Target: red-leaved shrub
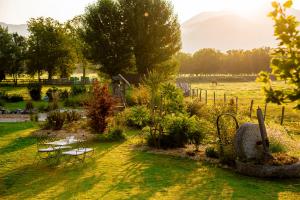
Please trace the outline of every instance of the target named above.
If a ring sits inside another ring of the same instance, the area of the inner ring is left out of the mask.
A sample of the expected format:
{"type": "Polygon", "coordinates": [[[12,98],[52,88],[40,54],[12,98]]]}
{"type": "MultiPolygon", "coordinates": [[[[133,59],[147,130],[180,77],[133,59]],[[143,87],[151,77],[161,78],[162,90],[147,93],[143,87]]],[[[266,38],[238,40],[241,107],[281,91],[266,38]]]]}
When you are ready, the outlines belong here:
{"type": "Polygon", "coordinates": [[[96,132],[99,133],[104,133],[105,130],[107,126],[107,119],[112,112],[112,110],[114,103],[112,96],[109,93],[108,86],[106,85],[101,86],[97,80],[93,84],[92,94],[90,99],[87,103],[87,114],[89,126],[96,132]]]}

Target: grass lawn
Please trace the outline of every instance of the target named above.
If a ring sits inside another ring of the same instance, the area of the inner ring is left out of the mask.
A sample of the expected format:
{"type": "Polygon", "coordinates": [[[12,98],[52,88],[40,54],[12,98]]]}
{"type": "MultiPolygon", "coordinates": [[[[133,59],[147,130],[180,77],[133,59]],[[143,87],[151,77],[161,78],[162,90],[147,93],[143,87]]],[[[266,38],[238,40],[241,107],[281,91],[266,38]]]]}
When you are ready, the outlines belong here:
{"type": "Polygon", "coordinates": [[[96,150],[94,160],[88,160],[85,165],[75,165],[61,166],[53,168],[43,165],[35,166],[34,161],[36,148],[34,139],[30,137],[30,133],[37,128],[35,123],[0,123],[0,199],[173,199],[271,199],[300,199],[300,180],[266,180],[247,177],[239,175],[231,171],[218,168],[216,166],[186,159],[140,152],[132,149],[132,144],[136,143],[135,131],[128,132],[129,139],[121,143],[97,143],[93,144],[96,150]]]}

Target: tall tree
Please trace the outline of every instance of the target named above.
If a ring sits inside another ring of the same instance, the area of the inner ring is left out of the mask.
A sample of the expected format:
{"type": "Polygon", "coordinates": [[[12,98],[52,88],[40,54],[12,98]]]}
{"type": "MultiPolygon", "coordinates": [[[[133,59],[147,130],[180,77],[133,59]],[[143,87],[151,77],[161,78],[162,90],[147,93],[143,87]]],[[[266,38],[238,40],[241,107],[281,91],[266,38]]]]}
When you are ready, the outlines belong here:
{"type": "Polygon", "coordinates": [[[284,80],[291,86],[290,89],[280,90],[272,88],[271,82],[269,74],[262,72],[260,77],[267,85],[265,89],[267,96],[267,100],[278,104],[285,103],[296,102],[297,104],[296,108],[300,110],[300,44],[299,23],[295,16],[287,14],[287,9],[291,8],[292,4],[293,4],[292,0],[287,0],[283,5],[276,2],[272,2],[273,10],[270,15],[275,23],[274,27],[275,29],[274,35],[277,39],[279,43],[277,48],[274,51],[272,55],[272,59],[271,63],[272,73],[278,80],[284,80]]]}
{"type": "Polygon", "coordinates": [[[181,35],[180,26],[176,15],[174,14],[173,7],[168,0],[119,0],[122,8],[125,19],[124,23],[130,36],[136,62],[137,71],[141,74],[145,74],[153,69],[158,64],[168,60],[181,49],[181,35]]]}
{"type": "Polygon", "coordinates": [[[82,37],[84,41],[88,46],[88,53],[86,54],[89,59],[95,63],[101,65],[100,71],[112,76],[131,70],[134,65],[134,62],[132,54],[132,50],[130,42],[130,38],[128,34],[125,29],[124,18],[120,5],[116,1],[112,0],[99,0],[94,4],[90,5],[86,10],[86,12],[83,17],[83,28],[82,37]]]}
{"type": "Polygon", "coordinates": [[[9,67],[11,66],[12,60],[13,46],[12,39],[12,35],[8,33],[8,29],[1,26],[0,27],[0,80],[1,82],[4,78],[5,80],[5,76],[8,72],[9,67]]]}
{"type": "Polygon", "coordinates": [[[71,43],[67,34],[65,27],[57,21],[50,18],[45,18],[41,17],[36,19],[31,19],[28,23],[28,29],[30,33],[28,44],[29,44],[28,55],[29,64],[28,69],[28,73],[32,75],[38,73],[39,80],[42,73],[44,71],[48,73],[48,79],[51,80],[53,76],[59,74],[63,77],[68,76],[73,66],[73,58],[72,49],[70,45],[71,43]]]}
{"type": "Polygon", "coordinates": [[[13,78],[15,85],[17,85],[18,76],[22,73],[24,72],[26,64],[27,54],[27,42],[25,37],[21,36],[16,33],[12,34],[12,57],[11,64],[8,70],[8,72],[13,78]]]}

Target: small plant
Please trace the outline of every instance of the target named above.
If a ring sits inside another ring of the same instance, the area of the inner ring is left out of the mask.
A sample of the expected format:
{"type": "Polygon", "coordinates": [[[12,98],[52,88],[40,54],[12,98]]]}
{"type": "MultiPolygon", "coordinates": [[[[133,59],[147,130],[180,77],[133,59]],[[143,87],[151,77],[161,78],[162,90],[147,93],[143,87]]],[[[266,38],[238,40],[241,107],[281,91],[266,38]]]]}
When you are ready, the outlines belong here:
{"type": "Polygon", "coordinates": [[[31,114],[30,116],[30,120],[33,122],[38,122],[38,115],[36,114],[31,114]]]}
{"type": "Polygon", "coordinates": [[[53,88],[49,88],[46,93],[47,97],[48,95],[49,102],[52,102],[53,100],[53,95],[54,95],[59,92],[59,89],[56,87],[51,87],[53,88]]]}
{"type": "Polygon", "coordinates": [[[191,117],[195,115],[196,116],[200,116],[201,114],[201,110],[204,106],[204,104],[202,103],[197,99],[193,101],[188,103],[187,106],[187,111],[190,116],[191,117]]]}
{"type": "Polygon", "coordinates": [[[87,91],[86,87],[83,85],[72,85],[71,89],[71,93],[73,97],[74,96],[86,93],[87,91]]]}
{"type": "Polygon", "coordinates": [[[92,130],[98,133],[104,133],[105,130],[107,126],[107,120],[110,115],[111,114],[114,103],[112,97],[109,93],[107,85],[101,86],[100,85],[98,81],[93,82],[93,88],[92,95],[88,102],[87,103],[87,107],[86,105],[87,111],[88,123],[92,130]]]}
{"type": "Polygon", "coordinates": [[[37,109],[38,109],[39,112],[46,112],[48,109],[48,107],[46,103],[41,103],[43,104],[39,104],[37,109]]]}
{"type": "Polygon", "coordinates": [[[195,151],[199,151],[199,147],[202,142],[204,138],[204,136],[203,132],[202,132],[199,130],[196,130],[189,132],[188,138],[189,136],[189,141],[194,145],[195,149],[195,151]]]}
{"type": "Polygon", "coordinates": [[[146,108],[148,107],[142,106],[134,106],[136,107],[132,107],[128,112],[127,117],[127,124],[128,126],[141,129],[146,126],[150,123],[150,111],[146,108]]]}
{"type": "Polygon", "coordinates": [[[112,130],[108,132],[107,139],[109,141],[122,141],[126,139],[125,135],[123,134],[123,130],[119,128],[113,128],[112,130]]]}
{"type": "Polygon", "coordinates": [[[67,112],[66,113],[66,122],[69,123],[76,121],[79,121],[81,118],[81,114],[75,111],[69,111],[67,112]]]}
{"type": "Polygon", "coordinates": [[[54,130],[61,130],[63,126],[65,121],[66,121],[66,113],[63,113],[59,111],[51,111],[53,112],[49,112],[47,117],[46,124],[46,128],[50,128],[54,130]]]}
{"type": "Polygon", "coordinates": [[[31,98],[33,99],[31,100],[37,101],[41,100],[41,97],[42,85],[38,83],[30,83],[27,87],[31,98]]]}
{"type": "Polygon", "coordinates": [[[214,147],[207,147],[205,150],[205,155],[210,158],[219,158],[219,157],[218,153],[214,147]]]}
{"type": "Polygon", "coordinates": [[[49,101],[48,109],[49,111],[53,110],[57,110],[59,107],[59,93],[57,92],[52,92],[51,97],[52,97],[52,101],[51,102],[49,101]]]}
{"type": "Polygon", "coordinates": [[[65,89],[65,90],[60,91],[59,96],[61,100],[65,100],[69,98],[69,94],[68,90],[65,89]]]}

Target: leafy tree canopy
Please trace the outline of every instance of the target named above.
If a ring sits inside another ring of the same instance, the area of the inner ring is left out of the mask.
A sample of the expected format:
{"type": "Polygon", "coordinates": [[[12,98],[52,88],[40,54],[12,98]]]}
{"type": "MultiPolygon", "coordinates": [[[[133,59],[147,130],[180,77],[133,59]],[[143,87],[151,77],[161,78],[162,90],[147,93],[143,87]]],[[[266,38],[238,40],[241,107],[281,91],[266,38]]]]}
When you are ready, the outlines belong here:
{"type": "Polygon", "coordinates": [[[294,16],[287,14],[287,9],[291,8],[292,4],[293,4],[292,0],[287,0],[283,5],[276,2],[272,2],[273,10],[269,15],[275,23],[274,27],[275,29],[274,34],[277,39],[279,43],[277,47],[272,54],[272,59],[271,63],[272,73],[278,80],[284,80],[291,86],[290,89],[281,90],[277,90],[272,87],[271,83],[270,74],[263,72],[260,75],[260,80],[265,82],[267,86],[263,87],[266,92],[268,102],[273,102],[278,104],[294,102],[298,102],[296,108],[300,110],[300,44],[299,23],[294,16]]]}

